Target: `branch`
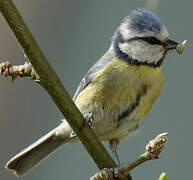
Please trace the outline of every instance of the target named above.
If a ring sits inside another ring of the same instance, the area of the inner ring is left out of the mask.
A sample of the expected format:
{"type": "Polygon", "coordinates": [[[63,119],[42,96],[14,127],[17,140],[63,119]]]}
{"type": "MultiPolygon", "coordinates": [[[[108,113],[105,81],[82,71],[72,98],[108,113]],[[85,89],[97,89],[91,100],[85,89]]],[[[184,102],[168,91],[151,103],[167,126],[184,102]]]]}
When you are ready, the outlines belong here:
{"type": "Polygon", "coordinates": [[[12,80],[12,83],[18,76],[21,77],[28,77],[36,81],[36,82],[40,82],[39,77],[32,65],[31,63],[27,62],[26,61],[24,65],[22,65],[12,66],[10,62],[9,61],[5,61],[0,64],[0,73],[6,77],[10,76],[12,80]]]}
{"type": "Polygon", "coordinates": [[[112,168],[108,169],[106,168],[96,174],[92,177],[91,176],[90,180],[102,180],[107,179],[112,180],[116,179],[117,180],[126,179],[126,178],[131,170],[145,162],[150,160],[157,159],[162,150],[163,150],[164,144],[166,142],[168,133],[164,133],[160,134],[152,140],[146,145],[146,152],[139,156],[139,158],[133,162],[128,164],[125,166],[120,166],[117,170],[116,168],[112,168]],[[116,174],[115,172],[116,170],[116,174]]]}
{"type": "Polygon", "coordinates": [[[84,121],[82,114],[80,112],[63,86],[59,78],[55,72],[51,67],[42,51],[35,40],[19,13],[15,6],[11,0],[0,0],[0,10],[1,12],[18,41],[27,57],[37,73],[38,74],[40,83],[51,97],[64,116],[67,121],[79,138],[84,146],[87,150],[90,155],[99,168],[100,169],[114,167],[116,166],[116,164],[111,157],[107,152],[104,147],[97,138],[95,134],[92,129],[87,126],[85,128],[81,128],[84,121]]]}

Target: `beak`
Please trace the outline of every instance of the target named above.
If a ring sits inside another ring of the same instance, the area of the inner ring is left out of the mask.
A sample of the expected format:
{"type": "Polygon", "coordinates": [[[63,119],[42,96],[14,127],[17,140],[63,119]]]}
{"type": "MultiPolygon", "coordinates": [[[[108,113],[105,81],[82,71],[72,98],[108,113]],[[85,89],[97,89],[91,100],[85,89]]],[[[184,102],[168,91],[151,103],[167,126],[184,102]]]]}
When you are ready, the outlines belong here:
{"type": "Polygon", "coordinates": [[[169,50],[176,49],[177,53],[181,55],[183,53],[185,44],[186,44],[187,40],[182,41],[184,42],[179,43],[175,41],[169,39],[165,42],[164,46],[167,51],[169,50]]]}
{"type": "Polygon", "coordinates": [[[176,49],[176,48],[179,43],[175,41],[168,39],[165,43],[165,48],[168,50],[176,49]]]}

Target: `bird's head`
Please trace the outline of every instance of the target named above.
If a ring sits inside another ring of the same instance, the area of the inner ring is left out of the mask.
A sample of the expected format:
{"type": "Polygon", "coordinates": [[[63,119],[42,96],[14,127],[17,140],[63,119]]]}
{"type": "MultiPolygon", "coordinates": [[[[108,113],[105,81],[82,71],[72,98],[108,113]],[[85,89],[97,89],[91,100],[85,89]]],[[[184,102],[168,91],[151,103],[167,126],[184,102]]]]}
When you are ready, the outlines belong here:
{"type": "Polygon", "coordinates": [[[165,26],[161,20],[154,14],[150,11],[142,8],[133,10],[129,16],[125,17],[122,23],[118,28],[115,33],[112,39],[112,43],[117,57],[125,60],[132,64],[140,65],[141,64],[150,65],[156,67],[161,65],[164,58],[168,50],[175,49],[178,43],[169,39],[169,35],[165,26]]]}

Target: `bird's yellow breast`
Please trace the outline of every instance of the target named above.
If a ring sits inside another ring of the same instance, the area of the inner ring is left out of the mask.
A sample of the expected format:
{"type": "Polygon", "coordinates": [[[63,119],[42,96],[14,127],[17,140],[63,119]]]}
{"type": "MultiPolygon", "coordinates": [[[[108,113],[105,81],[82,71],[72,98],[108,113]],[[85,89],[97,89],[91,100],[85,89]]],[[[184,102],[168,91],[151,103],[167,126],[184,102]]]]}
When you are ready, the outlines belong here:
{"type": "Polygon", "coordinates": [[[97,109],[101,109],[103,103],[105,107],[105,111],[109,113],[113,112],[117,109],[120,109],[116,112],[121,114],[125,107],[126,111],[130,106],[136,106],[134,110],[138,112],[138,122],[144,119],[145,116],[149,111],[152,105],[156,99],[160,94],[163,84],[163,79],[162,72],[160,67],[153,67],[145,65],[141,65],[137,66],[135,65],[131,65],[119,59],[114,59],[105,69],[101,71],[85,89],[80,92],[76,98],[75,102],[79,109],[83,112],[85,108],[91,112],[97,113],[97,109]]]}

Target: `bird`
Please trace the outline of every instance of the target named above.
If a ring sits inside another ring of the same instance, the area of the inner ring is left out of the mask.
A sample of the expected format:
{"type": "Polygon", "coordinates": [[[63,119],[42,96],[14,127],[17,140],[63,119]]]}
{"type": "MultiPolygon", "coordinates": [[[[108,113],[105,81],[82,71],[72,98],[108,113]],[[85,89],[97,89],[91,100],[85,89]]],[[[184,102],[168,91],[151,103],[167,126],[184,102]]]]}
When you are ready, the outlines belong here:
{"type": "MultiPolygon", "coordinates": [[[[127,15],[115,31],[111,39],[111,43],[109,48],[106,52],[88,71],[81,81],[73,97],[74,102],[84,117],[86,122],[88,123],[96,134],[100,141],[107,141],[119,165],[120,163],[117,153],[118,146],[124,139],[137,129],[142,121],[150,110],[155,101],[161,93],[164,82],[162,71],[162,64],[165,57],[169,50],[175,50],[180,43],[173,40],[169,39],[169,34],[163,22],[151,11],[144,8],[136,8],[127,15]]],[[[63,145],[68,143],[79,142],[78,138],[70,126],[64,118],[60,125],[13,157],[12,159],[8,161],[5,167],[13,172],[18,176],[22,176],[38,164],[50,154],[63,145]]]]}

